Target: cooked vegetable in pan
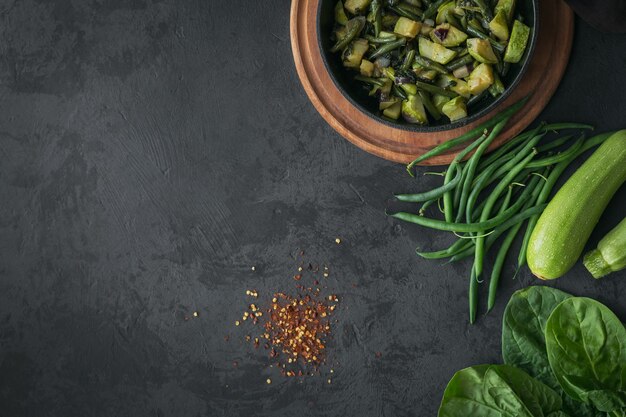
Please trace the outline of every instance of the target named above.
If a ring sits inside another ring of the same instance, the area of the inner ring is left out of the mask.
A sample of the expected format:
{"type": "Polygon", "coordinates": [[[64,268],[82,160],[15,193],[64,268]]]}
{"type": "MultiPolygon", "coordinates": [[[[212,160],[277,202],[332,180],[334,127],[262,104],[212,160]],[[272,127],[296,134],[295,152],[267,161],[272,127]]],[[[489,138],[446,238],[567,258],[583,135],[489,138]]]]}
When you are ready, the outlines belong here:
{"type": "Polygon", "coordinates": [[[506,87],[502,81],[512,65],[521,61],[529,41],[531,30],[515,12],[515,0],[343,0],[336,3],[334,38],[336,43],[330,50],[340,54],[345,68],[356,72],[355,79],[369,90],[369,95],[378,99],[380,113],[387,119],[396,120],[401,117],[408,123],[427,125],[444,117],[453,122],[467,117],[474,104],[487,98],[502,95],[506,87]]]}

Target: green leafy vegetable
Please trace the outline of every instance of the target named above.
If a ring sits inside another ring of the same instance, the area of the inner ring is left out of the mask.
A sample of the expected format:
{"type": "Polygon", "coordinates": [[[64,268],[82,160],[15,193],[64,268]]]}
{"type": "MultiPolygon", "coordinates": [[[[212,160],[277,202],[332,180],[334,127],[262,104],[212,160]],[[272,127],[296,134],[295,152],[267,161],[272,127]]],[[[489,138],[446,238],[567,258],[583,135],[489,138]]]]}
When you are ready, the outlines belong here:
{"type": "Polygon", "coordinates": [[[574,400],[564,393],[550,366],[546,349],[545,332],[546,323],[553,310],[563,301],[572,297],[571,295],[559,290],[544,286],[533,286],[515,292],[508,303],[504,314],[502,336],[502,351],[503,359],[506,364],[518,367],[556,391],[561,394],[564,404],[564,409],[572,415],[583,417],[591,417],[599,415],[592,407],[574,400]]]}
{"type": "Polygon", "coordinates": [[[591,404],[599,410],[611,413],[615,416],[626,416],[626,330],[621,322],[607,307],[596,301],[586,298],[569,298],[558,305],[549,317],[546,326],[546,345],[549,362],[556,377],[565,392],[576,400],[591,404]]]}
{"type": "Polygon", "coordinates": [[[558,394],[550,388],[519,369],[506,365],[482,365],[465,369],[456,373],[446,388],[438,415],[440,417],[465,417],[470,416],[493,417],[522,417],[567,416],[561,411],[562,401],[558,394]]]}

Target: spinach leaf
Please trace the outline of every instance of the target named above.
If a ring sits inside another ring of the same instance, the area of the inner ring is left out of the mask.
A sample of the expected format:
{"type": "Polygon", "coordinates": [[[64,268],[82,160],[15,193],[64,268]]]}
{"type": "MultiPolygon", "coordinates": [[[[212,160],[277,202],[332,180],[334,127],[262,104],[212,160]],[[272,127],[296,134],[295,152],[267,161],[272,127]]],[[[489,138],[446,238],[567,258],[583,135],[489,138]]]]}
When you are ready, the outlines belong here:
{"type": "Polygon", "coordinates": [[[502,337],[502,354],[504,363],[520,368],[555,390],[560,390],[559,384],[550,367],[545,344],[545,326],[549,316],[557,305],[566,299],[571,297],[571,295],[559,290],[544,286],[533,286],[515,292],[511,298],[504,313],[502,337]]]}
{"type": "Polygon", "coordinates": [[[493,417],[527,417],[568,416],[565,414],[554,414],[561,411],[562,403],[560,396],[552,389],[531,377],[523,371],[507,365],[482,365],[465,369],[456,373],[446,388],[438,415],[440,417],[465,417],[470,416],[493,417]]]}
{"type": "Polygon", "coordinates": [[[563,390],[572,398],[592,405],[601,411],[621,415],[626,415],[626,330],[618,318],[605,306],[594,300],[586,298],[569,298],[562,302],[554,309],[547,322],[545,331],[547,354],[552,369],[563,390]]]}
{"type": "Polygon", "coordinates": [[[502,340],[502,353],[504,363],[518,367],[556,391],[560,393],[564,404],[563,408],[570,414],[580,417],[597,417],[606,415],[596,411],[593,407],[575,400],[564,393],[550,366],[546,350],[545,335],[545,326],[550,315],[557,305],[573,296],[562,291],[544,286],[533,286],[515,292],[508,303],[504,314],[502,340]]]}

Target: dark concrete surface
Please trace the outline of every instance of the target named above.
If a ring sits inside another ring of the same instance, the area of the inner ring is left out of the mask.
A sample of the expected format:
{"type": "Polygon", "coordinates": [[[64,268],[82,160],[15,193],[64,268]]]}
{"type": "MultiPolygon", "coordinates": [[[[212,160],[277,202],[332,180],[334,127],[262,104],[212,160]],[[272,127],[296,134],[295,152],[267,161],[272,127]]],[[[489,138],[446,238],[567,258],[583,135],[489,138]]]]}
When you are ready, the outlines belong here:
{"type": "MultiPolygon", "coordinates": [[[[302,91],[291,59],[288,0],[247,1],[185,0],[1,0],[0,11],[0,417],[43,416],[434,416],[446,383],[456,370],[474,364],[499,361],[501,314],[511,292],[535,282],[525,270],[513,281],[514,262],[507,264],[496,309],[473,326],[466,324],[467,263],[453,265],[416,259],[414,247],[440,248],[450,237],[391,221],[382,213],[392,193],[414,186],[401,166],[375,158],[350,145],[325,124],[302,91]],[[293,289],[293,273],[301,260],[330,265],[331,275],[324,283],[341,298],[328,357],[335,367],[331,385],[325,375],[298,380],[281,378],[264,354],[242,340],[248,329],[233,326],[246,305],[245,289],[255,288],[262,299],[275,291],[293,289]]],[[[540,119],[591,122],[601,131],[626,127],[626,36],[602,35],[579,21],[572,59],[563,83],[540,119]]],[[[580,265],[553,286],[603,300],[626,321],[625,272],[595,283],[580,265]]],[[[622,188],[593,235],[592,245],[624,216],[626,191],[622,188]]]]}

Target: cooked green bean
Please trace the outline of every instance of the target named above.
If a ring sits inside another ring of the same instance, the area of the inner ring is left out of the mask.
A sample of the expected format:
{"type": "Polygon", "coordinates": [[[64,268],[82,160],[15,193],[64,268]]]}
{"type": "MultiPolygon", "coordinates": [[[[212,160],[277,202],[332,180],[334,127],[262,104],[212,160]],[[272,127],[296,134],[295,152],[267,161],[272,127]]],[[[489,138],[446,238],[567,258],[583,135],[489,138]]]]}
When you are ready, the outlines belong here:
{"type": "Polygon", "coordinates": [[[474,62],[474,58],[470,55],[465,55],[458,58],[456,59],[445,66],[446,69],[450,72],[451,72],[465,65],[466,65],[470,64],[474,62]]]}
{"type": "Polygon", "coordinates": [[[382,0],[372,0],[371,7],[372,12],[374,16],[374,34],[377,38],[382,30],[382,0]]]}
{"type": "Polygon", "coordinates": [[[424,106],[428,112],[435,120],[439,120],[442,116],[441,112],[439,110],[432,102],[430,97],[427,93],[423,91],[419,91],[418,93],[423,102],[424,106]]]}
{"type": "Polygon", "coordinates": [[[492,38],[487,35],[477,28],[469,24],[466,30],[468,34],[476,37],[482,39],[489,41],[493,48],[500,52],[505,52],[506,46],[496,41],[492,38]]]}
{"type": "Polygon", "coordinates": [[[370,56],[370,60],[376,58],[389,52],[406,44],[406,38],[402,38],[395,41],[384,44],[374,51],[370,56]]]}
{"type": "Polygon", "coordinates": [[[420,81],[416,81],[415,84],[417,88],[432,94],[437,94],[449,97],[454,98],[458,96],[458,94],[452,91],[444,89],[440,87],[424,82],[420,81]]]}
{"type": "Polygon", "coordinates": [[[415,62],[424,68],[436,71],[441,74],[446,74],[449,72],[446,67],[442,65],[427,58],[423,57],[419,55],[415,55],[415,62]]]}
{"type": "Polygon", "coordinates": [[[416,51],[412,49],[407,52],[404,61],[401,67],[401,70],[405,71],[409,69],[411,66],[415,58],[416,52],[416,51]]]}
{"type": "Polygon", "coordinates": [[[365,17],[356,17],[348,21],[346,25],[347,32],[344,38],[338,40],[336,44],[331,48],[331,52],[337,52],[347,47],[350,43],[354,39],[358,36],[365,25],[366,22],[365,17]]]}
{"type": "Polygon", "coordinates": [[[437,0],[434,2],[424,11],[423,18],[426,19],[432,18],[436,14],[439,7],[444,4],[447,0],[437,0]]]}

